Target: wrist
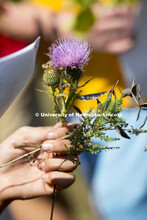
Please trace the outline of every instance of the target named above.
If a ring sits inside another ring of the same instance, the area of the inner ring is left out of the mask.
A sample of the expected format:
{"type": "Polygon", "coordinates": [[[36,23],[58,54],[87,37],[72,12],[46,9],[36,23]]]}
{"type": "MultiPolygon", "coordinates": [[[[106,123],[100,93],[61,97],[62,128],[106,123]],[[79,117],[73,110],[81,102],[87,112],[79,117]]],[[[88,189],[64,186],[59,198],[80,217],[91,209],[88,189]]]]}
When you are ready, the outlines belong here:
{"type": "Polygon", "coordinates": [[[1,176],[3,175],[0,175],[1,177],[0,192],[0,215],[4,209],[10,204],[12,200],[9,198],[9,193],[8,195],[7,189],[8,187],[6,182],[5,182],[3,177],[1,176]]]}
{"type": "Polygon", "coordinates": [[[56,15],[55,23],[56,27],[56,30],[58,30],[58,37],[65,37],[69,36],[74,35],[73,26],[74,26],[75,18],[74,14],[70,12],[66,12],[68,11],[61,13],[56,15]]]}
{"type": "Polygon", "coordinates": [[[45,10],[44,8],[38,8],[38,10],[36,10],[37,14],[36,15],[36,23],[37,35],[40,35],[44,40],[51,41],[51,42],[57,37],[56,22],[56,13],[53,12],[49,10],[45,10]]]}
{"type": "MultiPolygon", "coordinates": [[[[0,180],[1,178],[0,187],[0,214],[13,200],[13,195],[12,191],[13,192],[10,188],[9,186],[11,185],[11,182],[9,177],[8,179],[6,173],[2,174],[1,172],[0,174],[0,180]]],[[[5,169],[4,167],[3,169],[5,169]]]]}

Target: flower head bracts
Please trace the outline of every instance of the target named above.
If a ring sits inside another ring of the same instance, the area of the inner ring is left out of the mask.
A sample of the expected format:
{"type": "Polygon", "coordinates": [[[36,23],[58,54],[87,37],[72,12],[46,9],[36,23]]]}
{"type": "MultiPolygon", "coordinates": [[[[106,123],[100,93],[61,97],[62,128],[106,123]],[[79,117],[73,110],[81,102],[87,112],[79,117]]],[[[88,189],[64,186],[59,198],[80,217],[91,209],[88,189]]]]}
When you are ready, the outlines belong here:
{"type": "Polygon", "coordinates": [[[60,39],[59,39],[49,47],[49,53],[47,54],[50,58],[51,63],[53,68],[59,68],[61,67],[65,69],[68,67],[72,68],[71,69],[75,68],[84,69],[82,68],[86,65],[90,58],[89,56],[91,51],[91,49],[88,44],[87,41],[84,41],[80,39],[77,37],[71,37],[67,39],[66,38],[60,39]]]}

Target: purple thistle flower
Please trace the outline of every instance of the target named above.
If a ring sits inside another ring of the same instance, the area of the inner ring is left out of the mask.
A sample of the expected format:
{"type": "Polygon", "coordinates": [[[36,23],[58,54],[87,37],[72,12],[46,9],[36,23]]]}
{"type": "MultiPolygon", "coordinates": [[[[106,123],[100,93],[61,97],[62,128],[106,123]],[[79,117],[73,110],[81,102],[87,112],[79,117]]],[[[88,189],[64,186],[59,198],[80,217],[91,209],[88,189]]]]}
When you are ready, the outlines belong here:
{"type": "Polygon", "coordinates": [[[81,70],[88,61],[89,61],[90,57],[89,57],[91,50],[87,42],[82,40],[77,37],[69,37],[71,38],[67,38],[59,39],[49,47],[49,53],[47,54],[50,58],[52,65],[54,68],[58,68],[62,67],[66,69],[68,67],[72,68],[70,69],[76,68],[80,68],[81,70]]]}

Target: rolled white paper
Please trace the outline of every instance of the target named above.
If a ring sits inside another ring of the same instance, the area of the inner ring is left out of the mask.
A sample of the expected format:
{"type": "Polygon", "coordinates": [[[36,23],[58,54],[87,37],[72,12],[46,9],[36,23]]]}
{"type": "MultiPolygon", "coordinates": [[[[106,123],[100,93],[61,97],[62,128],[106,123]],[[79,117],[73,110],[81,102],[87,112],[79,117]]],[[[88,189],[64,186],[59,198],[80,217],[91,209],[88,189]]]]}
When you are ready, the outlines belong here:
{"type": "Polygon", "coordinates": [[[35,66],[36,56],[40,41],[40,37],[38,37],[33,43],[21,50],[10,55],[4,57],[0,59],[0,117],[2,116],[7,109],[19,94],[26,85],[31,76],[34,71],[35,66]]]}

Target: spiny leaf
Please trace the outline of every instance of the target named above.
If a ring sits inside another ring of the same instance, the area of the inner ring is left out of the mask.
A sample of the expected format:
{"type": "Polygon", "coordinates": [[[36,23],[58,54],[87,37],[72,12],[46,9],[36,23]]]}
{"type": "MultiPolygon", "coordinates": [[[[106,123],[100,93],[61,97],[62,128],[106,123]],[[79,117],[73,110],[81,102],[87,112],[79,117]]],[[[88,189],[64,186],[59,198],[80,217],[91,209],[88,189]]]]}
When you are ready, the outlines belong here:
{"type": "Polygon", "coordinates": [[[147,110],[147,103],[143,103],[142,105],[141,103],[141,107],[143,110],[147,110]]]}
{"type": "Polygon", "coordinates": [[[136,121],[138,121],[138,120],[140,116],[141,111],[141,107],[139,107],[139,111],[138,112],[136,121]]]}
{"type": "Polygon", "coordinates": [[[97,100],[97,104],[102,103],[98,100],[100,99],[95,99],[97,100]]]}
{"type": "Polygon", "coordinates": [[[130,138],[124,130],[119,126],[119,125],[115,127],[116,131],[123,137],[129,139],[130,139],[130,138]]]}
{"type": "Polygon", "coordinates": [[[105,91],[103,92],[90,94],[79,96],[77,98],[84,101],[87,101],[96,99],[101,96],[107,93],[108,92],[110,91],[105,91]]]}
{"type": "Polygon", "coordinates": [[[132,98],[132,89],[130,88],[126,88],[128,89],[124,89],[122,92],[123,97],[131,96],[132,98]]]}
{"type": "Polygon", "coordinates": [[[81,86],[78,88],[81,88],[85,86],[87,84],[92,80],[96,78],[92,78],[87,81],[81,86]]]}
{"type": "Polygon", "coordinates": [[[113,94],[115,98],[116,99],[117,99],[116,94],[116,93],[113,89],[113,94]]]}
{"type": "Polygon", "coordinates": [[[143,123],[140,127],[140,129],[142,129],[146,123],[147,121],[147,115],[143,123]]]}
{"type": "Polygon", "coordinates": [[[132,97],[133,95],[134,101],[138,104],[136,105],[140,106],[140,86],[141,85],[137,84],[133,86],[132,89],[132,97]]]}
{"type": "Polygon", "coordinates": [[[80,114],[82,114],[82,112],[77,106],[73,106],[74,109],[80,114]]]}

